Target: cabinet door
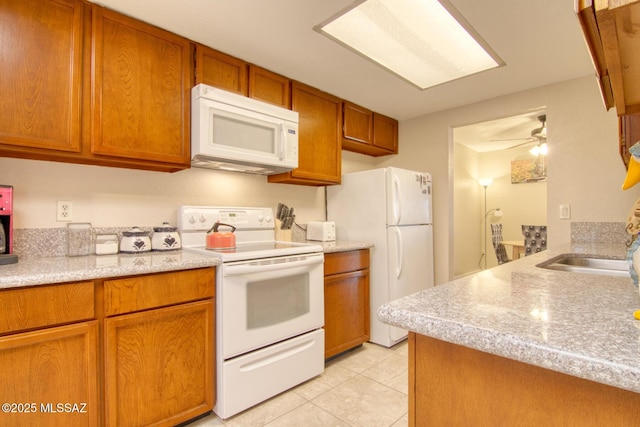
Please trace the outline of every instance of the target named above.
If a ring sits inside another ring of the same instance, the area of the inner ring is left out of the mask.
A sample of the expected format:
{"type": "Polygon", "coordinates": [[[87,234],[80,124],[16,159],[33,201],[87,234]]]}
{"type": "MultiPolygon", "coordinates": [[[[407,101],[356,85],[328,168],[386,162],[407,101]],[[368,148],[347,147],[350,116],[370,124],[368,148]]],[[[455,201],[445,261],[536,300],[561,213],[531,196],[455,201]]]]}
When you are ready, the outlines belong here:
{"type": "Polygon", "coordinates": [[[386,154],[398,154],[398,122],[394,119],[374,112],[373,119],[373,146],[388,152],[386,154]]]}
{"type": "Polygon", "coordinates": [[[291,172],[269,176],[267,181],[272,182],[313,185],[339,184],[341,180],[341,149],[342,127],[342,101],[334,96],[320,91],[312,87],[293,81],[292,86],[292,110],[299,112],[299,167],[291,172]]]}
{"type": "Polygon", "coordinates": [[[333,275],[325,277],[325,358],[329,357],[361,344],[369,339],[369,269],[333,275]]]}
{"type": "Polygon", "coordinates": [[[249,65],[249,97],[277,105],[289,109],[291,108],[291,81],[285,77],[254,65],[249,65]]]}
{"type": "Polygon", "coordinates": [[[80,152],[80,107],[82,79],[82,47],[83,3],[73,0],[0,0],[0,143],[14,146],[56,150],[64,152],[80,152]]]}
{"type": "Polygon", "coordinates": [[[105,410],[106,426],[117,426],[121,427],[146,425],[171,426],[205,413],[213,408],[214,394],[214,300],[201,301],[114,317],[105,319],[105,410]]]}
{"type": "Polygon", "coordinates": [[[639,141],[640,143],[640,114],[636,114],[632,115],[624,115],[619,117],[620,154],[624,163],[628,170],[630,158],[629,148],[639,141]]]}
{"type": "Polygon", "coordinates": [[[99,426],[101,409],[98,397],[97,331],[97,320],[59,327],[0,337],[0,384],[0,399],[3,404],[3,410],[0,414],[0,424],[5,427],[40,426],[62,427],[75,426],[99,426]]]}
{"type": "Polygon", "coordinates": [[[202,45],[197,45],[196,50],[196,84],[202,83],[246,96],[248,95],[248,63],[236,58],[202,45]]]}
{"type": "Polygon", "coordinates": [[[91,116],[93,120],[91,134],[91,153],[129,159],[181,164],[188,168],[190,161],[190,89],[192,85],[192,46],[188,40],[163,30],[100,7],[93,6],[92,91],[91,116]]]}
{"type": "MultiPolygon", "coordinates": [[[[344,110],[343,137],[346,140],[367,144],[371,144],[373,139],[373,113],[369,110],[349,102],[344,102],[343,106],[344,110]]],[[[343,148],[345,148],[345,144],[343,141],[343,148]]]]}

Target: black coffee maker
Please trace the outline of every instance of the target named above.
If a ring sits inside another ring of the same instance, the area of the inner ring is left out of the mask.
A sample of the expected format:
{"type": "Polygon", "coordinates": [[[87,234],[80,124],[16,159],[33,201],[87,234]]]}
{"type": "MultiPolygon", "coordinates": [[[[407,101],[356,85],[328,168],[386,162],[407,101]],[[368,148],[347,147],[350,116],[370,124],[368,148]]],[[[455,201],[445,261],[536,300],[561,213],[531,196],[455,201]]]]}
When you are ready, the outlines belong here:
{"type": "Polygon", "coordinates": [[[17,255],[13,254],[13,186],[0,185],[0,265],[16,263],[18,259],[17,255]]]}

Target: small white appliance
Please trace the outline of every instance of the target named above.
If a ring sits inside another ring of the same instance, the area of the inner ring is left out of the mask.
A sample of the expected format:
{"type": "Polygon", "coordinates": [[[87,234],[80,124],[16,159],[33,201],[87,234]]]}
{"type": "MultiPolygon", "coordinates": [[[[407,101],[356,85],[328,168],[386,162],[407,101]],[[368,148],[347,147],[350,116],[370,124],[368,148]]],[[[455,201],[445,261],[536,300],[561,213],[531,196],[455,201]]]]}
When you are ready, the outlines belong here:
{"type": "Polygon", "coordinates": [[[267,175],[289,171],[298,167],[298,113],[281,107],[209,86],[200,83],[192,89],[191,130],[191,145],[192,167],[198,167],[267,175]]]}
{"type": "Polygon", "coordinates": [[[382,304],[434,286],[432,204],[432,184],[430,174],[391,167],[357,172],[342,175],[342,185],[327,187],[327,211],[329,220],[335,221],[337,228],[337,239],[344,240],[372,242],[375,246],[371,249],[370,294],[370,341],[390,347],[406,338],[408,331],[379,322],[376,311],[382,304]]]}
{"type": "Polygon", "coordinates": [[[273,211],[269,208],[182,206],[179,210],[178,224],[181,231],[183,249],[220,258],[222,263],[216,269],[216,403],[213,411],[221,418],[225,419],[322,373],[324,369],[324,256],[321,245],[276,241],[273,211]],[[207,231],[218,221],[235,227],[236,243],[235,248],[206,250],[207,231]]]}
{"type": "Polygon", "coordinates": [[[335,222],[331,221],[311,221],[307,223],[306,235],[306,239],[314,241],[336,241],[336,235],[335,222]]]}

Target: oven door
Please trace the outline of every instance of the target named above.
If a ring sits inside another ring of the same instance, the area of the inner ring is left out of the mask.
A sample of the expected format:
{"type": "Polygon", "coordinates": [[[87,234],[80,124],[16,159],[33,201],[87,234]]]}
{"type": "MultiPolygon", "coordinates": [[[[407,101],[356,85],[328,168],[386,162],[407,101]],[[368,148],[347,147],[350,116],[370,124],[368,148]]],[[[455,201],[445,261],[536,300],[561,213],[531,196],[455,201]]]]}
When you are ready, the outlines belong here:
{"type": "Polygon", "coordinates": [[[220,267],[221,273],[216,297],[218,301],[218,319],[219,335],[222,339],[222,352],[225,360],[258,348],[322,327],[324,323],[324,309],[323,254],[306,254],[291,256],[225,263],[220,267]]]}

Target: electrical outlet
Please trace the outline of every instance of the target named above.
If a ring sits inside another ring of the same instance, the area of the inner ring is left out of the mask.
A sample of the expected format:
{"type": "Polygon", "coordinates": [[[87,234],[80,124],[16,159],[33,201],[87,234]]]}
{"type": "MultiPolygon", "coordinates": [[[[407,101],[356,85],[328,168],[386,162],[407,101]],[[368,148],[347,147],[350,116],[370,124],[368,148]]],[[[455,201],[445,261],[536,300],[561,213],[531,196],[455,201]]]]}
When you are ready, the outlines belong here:
{"type": "Polygon", "coordinates": [[[68,222],[73,220],[72,213],[72,201],[57,201],[57,221],[62,222],[68,222]]]}
{"type": "Polygon", "coordinates": [[[571,209],[570,205],[566,204],[562,204],[564,205],[560,205],[560,209],[559,218],[562,219],[571,219],[571,209]]]}

